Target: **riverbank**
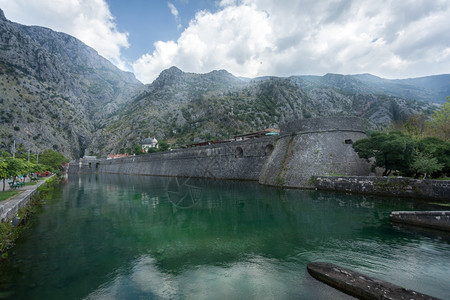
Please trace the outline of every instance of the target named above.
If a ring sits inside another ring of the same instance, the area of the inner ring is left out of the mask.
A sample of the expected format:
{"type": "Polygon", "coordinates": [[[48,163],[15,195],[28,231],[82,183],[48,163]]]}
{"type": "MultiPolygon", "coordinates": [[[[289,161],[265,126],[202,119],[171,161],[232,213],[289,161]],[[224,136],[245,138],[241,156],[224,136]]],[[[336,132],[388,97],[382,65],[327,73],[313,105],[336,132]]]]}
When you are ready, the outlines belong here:
{"type": "Polygon", "coordinates": [[[47,186],[52,185],[55,180],[53,176],[40,180],[34,185],[27,185],[19,189],[19,194],[0,202],[0,250],[1,258],[4,258],[8,256],[7,251],[14,246],[16,240],[20,235],[25,226],[23,226],[28,218],[35,213],[37,208],[39,208],[40,201],[45,194],[44,192],[48,190],[47,186]]]}
{"type": "Polygon", "coordinates": [[[450,181],[446,180],[424,180],[405,178],[386,177],[366,176],[314,176],[309,179],[318,190],[324,190],[351,193],[369,194],[376,195],[394,197],[398,197],[415,198],[448,202],[450,201],[450,181]]]}
{"type": "Polygon", "coordinates": [[[54,175],[44,179],[38,180],[36,185],[26,185],[18,189],[20,193],[10,198],[0,202],[0,222],[2,222],[10,220],[16,215],[20,208],[24,207],[29,202],[31,198],[37,191],[40,186],[46,183],[46,181],[53,177],[54,175]]]}

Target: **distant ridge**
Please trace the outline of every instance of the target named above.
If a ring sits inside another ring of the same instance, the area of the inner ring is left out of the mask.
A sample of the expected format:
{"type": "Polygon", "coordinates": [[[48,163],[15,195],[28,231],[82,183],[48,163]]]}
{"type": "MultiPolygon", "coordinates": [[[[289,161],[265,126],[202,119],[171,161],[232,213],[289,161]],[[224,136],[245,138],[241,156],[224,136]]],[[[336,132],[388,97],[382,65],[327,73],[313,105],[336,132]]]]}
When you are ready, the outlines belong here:
{"type": "Polygon", "coordinates": [[[302,82],[309,86],[325,86],[334,88],[348,92],[371,93],[372,94],[385,95],[415,100],[438,103],[446,103],[446,97],[450,95],[450,74],[445,74],[406,79],[385,79],[369,74],[345,75],[329,73],[323,76],[290,76],[291,80],[302,82]]]}

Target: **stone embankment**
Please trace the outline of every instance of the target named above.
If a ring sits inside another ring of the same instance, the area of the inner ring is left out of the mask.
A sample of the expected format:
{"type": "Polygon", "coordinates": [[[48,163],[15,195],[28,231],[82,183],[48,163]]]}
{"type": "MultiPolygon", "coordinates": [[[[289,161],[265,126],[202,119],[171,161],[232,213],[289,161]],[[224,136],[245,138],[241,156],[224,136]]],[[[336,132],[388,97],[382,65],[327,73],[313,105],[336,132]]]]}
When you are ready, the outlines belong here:
{"type": "Polygon", "coordinates": [[[411,225],[441,230],[450,232],[450,211],[396,211],[391,213],[390,217],[390,221],[395,223],[411,225]]]}
{"type": "Polygon", "coordinates": [[[27,186],[23,187],[24,191],[14,197],[4,201],[0,202],[0,222],[2,222],[10,220],[16,216],[20,208],[26,206],[31,199],[31,198],[37,191],[38,187],[45,183],[47,179],[51,178],[50,176],[44,180],[39,180],[36,185],[27,186]]]}
{"type": "Polygon", "coordinates": [[[424,299],[439,299],[434,297],[423,294],[374,278],[369,277],[357,272],[328,263],[315,262],[307,264],[307,269],[310,275],[318,280],[323,282],[343,292],[360,299],[411,299],[415,300],[424,299]]]}
{"type": "Polygon", "coordinates": [[[434,180],[420,180],[405,178],[379,177],[370,176],[314,176],[309,179],[317,189],[324,190],[369,194],[373,194],[385,196],[393,196],[439,200],[446,201],[450,201],[450,181],[434,180]]]}

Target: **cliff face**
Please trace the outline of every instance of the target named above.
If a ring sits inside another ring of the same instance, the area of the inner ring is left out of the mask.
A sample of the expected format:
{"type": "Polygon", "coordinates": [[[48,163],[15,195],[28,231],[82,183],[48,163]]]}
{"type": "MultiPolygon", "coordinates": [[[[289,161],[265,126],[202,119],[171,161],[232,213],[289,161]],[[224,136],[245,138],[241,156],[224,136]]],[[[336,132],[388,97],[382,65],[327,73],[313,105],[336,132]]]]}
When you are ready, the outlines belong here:
{"type": "Polygon", "coordinates": [[[1,121],[0,136],[1,148],[8,150],[13,140],[36,152],[49,148],[59,151],[70,157],[78,157],[84,154],[96,129],[98,121],[117,110],[119,106],[127,102],[133,94],[137,93],[143,86],[131,73],[120,71],[107,60],[97,54],[97,52],[73,37],[41,27],[28,27],[8,21],[1,11],[0,16],[0,89],[1,121]]]}

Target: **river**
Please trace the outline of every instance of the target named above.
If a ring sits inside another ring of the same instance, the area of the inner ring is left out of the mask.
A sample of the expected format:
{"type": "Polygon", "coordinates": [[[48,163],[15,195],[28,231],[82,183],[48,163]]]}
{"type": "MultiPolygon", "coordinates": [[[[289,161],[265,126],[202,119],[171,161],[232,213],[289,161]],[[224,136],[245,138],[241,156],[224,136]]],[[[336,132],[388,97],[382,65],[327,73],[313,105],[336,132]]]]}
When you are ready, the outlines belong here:
{"type": "Polygon", "coordinates": [[[445,207],[414,200],[265,187],[253,182],[204,180],[190,178],[179,178],[114,175],[69,176],[67,182],[56,188],[44,205],[41,213],[34,216],[28,229],[24,232],[7,259],[2,262],[0,270],[0,298],[11,299],[352,299],[314,279],[306,271],[306,264],[313,261],[329,262],[436,297],[450,300],[450,235],[436,232],[393,226],[389,221],[390,212],[396,210],[444,210],[445,207]]]}

